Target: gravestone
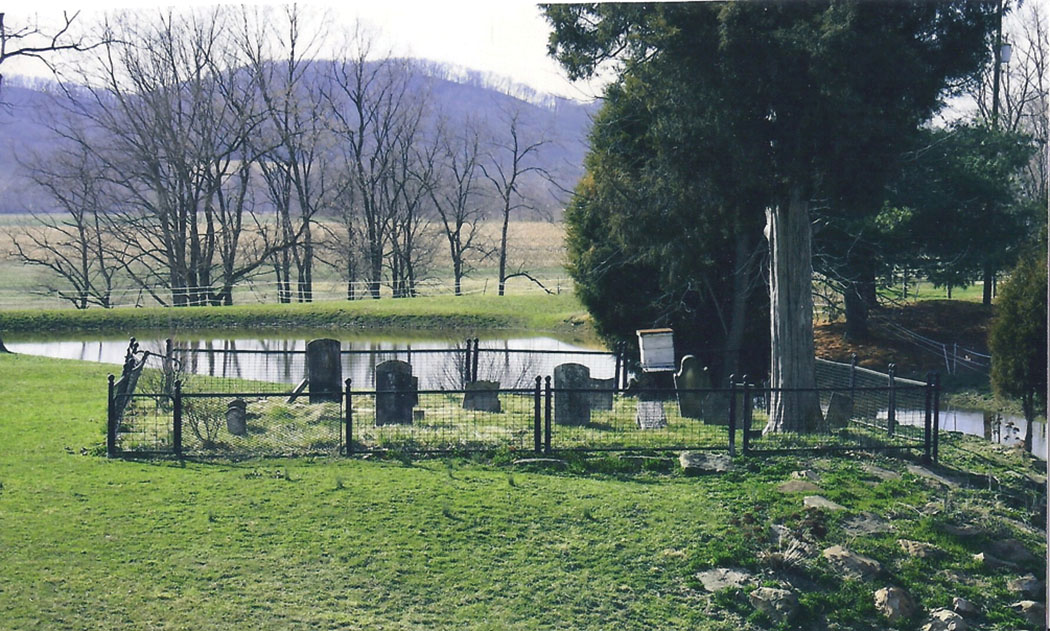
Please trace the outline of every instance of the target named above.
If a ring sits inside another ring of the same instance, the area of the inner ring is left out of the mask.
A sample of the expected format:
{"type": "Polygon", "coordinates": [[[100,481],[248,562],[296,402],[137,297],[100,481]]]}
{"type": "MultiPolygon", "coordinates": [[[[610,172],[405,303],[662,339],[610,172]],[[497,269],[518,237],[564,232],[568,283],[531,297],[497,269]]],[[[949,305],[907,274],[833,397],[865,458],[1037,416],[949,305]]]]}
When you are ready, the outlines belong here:
{"type": "Polygon", "coordinates": [[[475,381],[466,384],[463,405],[463,409],[497,413],[501,413],[501,405],[498,394],[500,383],[495,381],[475,381]]]}
{"type": "Polygon", "coordinates": [[[568,363],[555,366],[553,378],[555,392],[554,421],[560,425],[568,425],[577,426],[590,424],[591,403],[593,395],[589,368],[580,364],[568,363]]]}
{"type": "Polygon", "coordinates": [[[644,430],[661,429],[667,427],[667,420],[662,401],[639,399],[636,410],[636,421],[638,428],[644,430]]]}
{"type": "Polygon", "coordinates": [[[844,428],[852,416],[853,412],[853,401],[848,395],[838,392],[834,392],[831,396],[825,418],[830,429],[844,428]]]}
{"type": "Polygon", "coordinates": [[[376,424],[380,426],[391,424],[412,424],[413,408],[418,402],[418,381],[412,374],[412,367],[409,363],[398,360],[390,360],[375,366],[376,398],[376,424]]]}
{"type": "Polygon", "coordinates": [[[702,402],[703,419],[706,424],[727,426],[729,423],[728,419],[729,407],[729,392],[712,392],[703,397],[702,402]]]}
{"type": "Polygon", "coordinates": [[[699,391],[711,389],[711,383],[707,368],[701,365],[700,361],[692,355],[687,355],[682,358],[680,368],[674,378],[680,414],[684,417],[698,419],[703,418],[702,409],[703,399],[706,393],[699,391]]]}
{"type": "Polygon", "coordinates": [[[247,434],[246,421],[246,402],[242,399],[233,399],[228,404],[226,414],[226,422],[228,433],[239,436],[243,436],[247,434]]]}
{"type": "Polygon", "coordinates": [[[332,402],[340,402],[342,389],[342,368],[340,356],[340,344],[338,340],[324,338],[312,340],[307,344],[306,350],[307,374],[309,397],[309,403],[332,402]]]}
{"type": "Polygon", "coordinates": [[[614,392],[616,388],[615,378],[602,379],[590,378],[591,387],[596,391],[591,394],[591,409],[598,410],[613,410],[614,392]]]}

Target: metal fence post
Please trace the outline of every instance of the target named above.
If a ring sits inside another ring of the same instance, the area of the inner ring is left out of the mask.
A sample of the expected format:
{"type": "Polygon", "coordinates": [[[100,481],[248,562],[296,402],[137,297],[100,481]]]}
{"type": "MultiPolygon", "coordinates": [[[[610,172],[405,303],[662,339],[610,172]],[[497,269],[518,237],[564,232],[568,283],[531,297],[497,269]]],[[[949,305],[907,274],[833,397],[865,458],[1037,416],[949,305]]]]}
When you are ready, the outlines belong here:
{"type": "Polygon", "coordinates": [[[750,436],[752,416],[751,391],[747,375],[743,376],[743,404],[744,408],[743,413],[743,453],[746,454],[750,451],[750,436]]]}
{"type": "Polygon", "coordinates": [[[544,453],[549,455],[551,451],[552,419],[552,395],[551,376],[546,376],[545,381],[544,438],[544,453]]]}
{"type": "Polygon", "coordinates": [[[939,454],[939,431],[940,425],[939,421],[940,401],[940,395],[941,385],[939,372],[934,372],[933,401],[933,437],[932,456],[934,464],[938,462],[939,454]]]}
{"type": "Polygon", "coordinates": [[[345,409],[346,455],[349,456],[353,454],[353,432],[351,386],[352,380],[348,377],[344,382],[345,409]]]}
{"type": "Polygon", "coordinates": [[[621,373],[623,361],[623,345],[618,343],[615,359],[614,388],[621,389],[621,373]]]}
{"type": "Polygon", "coordinates": [[[534,452],[537,454],[541,453],[543,447],[542,438],[542,421],[541,396],[542,377],[538,376],[535,378],[534,399],[534,452]]]}
{"type": "Polygon", "coordinates": [[[895,364],[891,363],[888,367],[888,386],[887,425],[887,430],[888,436],[892,437],[895,433],[896,419],[896,401],[895,378],[895,364]]]}
{"type": "Polygon", "coordinates": [[[735,445],[736,439],[736,416],[735,411],[736,404],[735,375],[730,375],[729,380],[729,393],[728,416],[729,438],[729,452],[731,457],[735,457],[736,453],[736,449],[735,445]]]}
{"type": "Polygon", "coordinates": [[[932,420],[931,416],[932,410],[932,380],[931,373],[927,373],[927,378],[924,390],[925,394],[924,441],[924,453],[923,460],[924,464],[930,464],[932,456],[932,420]]]}
{"type": "Polygon", "coordinates": [[[117,428],[116,417],[116,412],[114,403],[115,381],[115,376],[111,373],[108,377],[107,421],[107,441],[106,445],[107,457],[111,458],[115,457],[117,448],[116,441],[117,428]]]}
{"type": "Polygon", "coordinates": [[[173,385],[174,375],[173,342],[171,338],[167,338],[165,342],[165,355],[163,365],[163,393],[170,394],[173,385]]]}
{"type": "Polygon", "coordinates": [[[480,351],[479,346],[479,339],[475,337],[473,341],[472,375],[472,381],[478,381],[478,368],[480,351]]]}
{"type": "Polygon", "coordinates": [[[855,395],[856,381],[857,354],[851,352],[849,381],[850,395],[850,399],[853,405],[856,406],[856,399],[855,395]]]}
{"type": "Polygon", "coordinates": [[[181,459],[183,454],[182,435],[182,420],[183,413],[182,384],[181,380],[174,381],[173,422],[173,444],[175,455],[181,459]]]}

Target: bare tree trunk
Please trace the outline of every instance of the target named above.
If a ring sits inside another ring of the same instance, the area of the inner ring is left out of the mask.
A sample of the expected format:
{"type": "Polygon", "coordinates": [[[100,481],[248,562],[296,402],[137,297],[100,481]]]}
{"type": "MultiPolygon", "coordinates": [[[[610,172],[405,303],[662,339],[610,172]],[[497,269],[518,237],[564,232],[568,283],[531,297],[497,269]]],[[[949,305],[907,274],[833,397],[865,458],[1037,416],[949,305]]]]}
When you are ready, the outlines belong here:
{"type": "Polygon", "coordinates": [[[812,326],[813,312],[812,288],[811,225],[807,201],[798,186],[791,186],[788,202],[767,210],[767,228],[769,241],[770,261],[771,383],[774,390],[771,397],[770,418],[764,432],[814,432],[820,427],[822,420],[818,394],[815,390],[815,362],[812,326]]]}

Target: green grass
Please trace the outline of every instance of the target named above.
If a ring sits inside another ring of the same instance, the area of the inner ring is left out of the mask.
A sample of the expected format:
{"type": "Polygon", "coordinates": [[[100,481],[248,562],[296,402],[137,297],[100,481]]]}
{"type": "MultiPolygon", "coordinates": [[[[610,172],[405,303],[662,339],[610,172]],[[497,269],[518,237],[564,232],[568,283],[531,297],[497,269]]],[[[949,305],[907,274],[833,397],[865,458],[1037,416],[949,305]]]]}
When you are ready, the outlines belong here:
{"type": "MultiPolygon", "coordinates": [[[[981,628],[1001,630],[1026,628],[1007,606],[1018,599],[1005,592],[1009,571],[976,568],[971,556],[994,538],[1017,537],[1041,555],[1043,535],[1027,527],[1042,498],[1023,496],[1033,487],[1005,471],[1032,468],[1024,457],[962,438],[941,450],[958,452],[958,466],[985,467],[997,480],[946,491],[906,472],[904,461],[876,457],[739,459],[733,472],[719,476],[684,477],[671,456],[655,453],[648,459],[570,455],[567,466],[512,465],[509,451],[483,459],[448,458],[413,460],[314,458],[224,461],[108,460],[96,455],[103,440],[105,365],[2,354],[0,372],[0,629],[690,629],[711,630],[777,628],[752,612],[743,593],[705,594],[694,575],[702,569],[730,564],[764,571],[761,583],[791,582],[802,595],[803,612],[788,628],[806,628],[821,618],[844,629],[892,628],[872,618],[871,592],[889,583],[907,588],[926,609],[950,605],[951,595],[963,595],[987,609],[981,628]],[[820,558],[789,570],[772,562],[766,527],[774,522],[811,537],[820,549],[837,542],[882,561],[885,575],[875,582],[841,581],[820,558]],[[825,496],[847,507],[845,513],[804,513],[799,494],[781,494],[775,487],[803,467],[820,471],[825,496]],[[868,510],[893,520],[894,533],[853,537],[843,529],[847,518],[868,510]],[[938,561],[907,557],[895,543],[898,537],[930,541],[946,552],[938,561]],[[866,461],[904,473],[901,479],[878,483],[860,467],[866,461]],[[975,522],[984,529],[976,539],[948,535],[945,524],[975,522]],[[933,501],[940,512],[922,512],[933,501]]],[[[918,628],[916,618],[895,628],[918,628]]],[[[1022,571],[1042,572],[1038,563],[1022,571]]]]}

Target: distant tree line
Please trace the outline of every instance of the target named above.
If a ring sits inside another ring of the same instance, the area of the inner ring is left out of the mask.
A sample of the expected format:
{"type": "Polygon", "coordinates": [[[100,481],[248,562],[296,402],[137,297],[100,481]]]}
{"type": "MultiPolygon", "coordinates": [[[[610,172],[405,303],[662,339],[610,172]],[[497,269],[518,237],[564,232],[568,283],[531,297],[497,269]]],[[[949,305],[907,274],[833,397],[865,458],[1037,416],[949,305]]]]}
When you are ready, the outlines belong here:
{"type": "Polygon", "coordinates": [[[508,222],[529,210],[548,179],[540,154],[552,140],[514,106],[501,107],[494,121],[435,111],[429,79],[408,61],[380,54],[366,30],[330,34],[323,17],[292,7],[277,9],[219,7],[206,10],[152,14],[124,13],[108,16],[97,46],[66,71],[49,125],[61,139],[56,151],[30,159],[32,177],[62,213],[39,214],[40,223],[14,239],[20,260],[52,270],[61,294],[78,307],[110,306],[121,283],[136,286],[164,305],[229,305],[238,284],[264,274],[277,282],[279,302],[312,301],[318,266],[330,266],[346,284],[346,298],[379,297],[384,285],[396,296],[416,296],[420,283],[432,275],[439,247],[448,253],[456,295],[477,262],[488,257],[498,263],[501,296],[507,279],[524,271],[508,263],[508,222]],[[504,227],[498,240],[483,242],[478,229],[484,220],[498,220],[504,227]],[[318,58],[334,47],[342,52],[322,62],[318,58]]]}

